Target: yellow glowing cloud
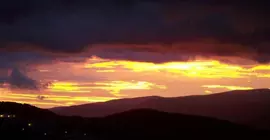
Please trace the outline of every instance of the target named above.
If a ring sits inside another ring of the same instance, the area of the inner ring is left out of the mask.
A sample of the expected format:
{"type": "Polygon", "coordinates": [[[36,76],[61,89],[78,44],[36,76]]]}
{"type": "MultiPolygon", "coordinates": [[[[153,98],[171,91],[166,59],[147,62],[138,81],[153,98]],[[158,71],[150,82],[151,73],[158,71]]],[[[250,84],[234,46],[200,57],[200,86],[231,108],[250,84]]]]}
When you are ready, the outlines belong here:
{"type": "MultiPolygon", "coordinates": [[[[254,72],[257,70],[270,70],[270,66],[267,65],[255,66],[251,68],[245,68],[240,66],[234,65],[225,64],[215,60],[198,60],[187,62],[170,62],[159,64],[152,63],[146,62],[139,62],[120,60],[111,60],[94,57],[95,61],[94,63],[91,57],[88,61],[84,66],[86,68],[93,68],[100,69],[98,68],[106,69],[111,72],[118,67],[130,70],[134,72],[148,72],[146,71],[155,72],[165,72],[178,74],[189,77],[202,78],[243,78],[251,76],[260,77],[269,77],[269,73],[268,75],[264,73],[260,72],[254,72]],[[95,60],[99,59],[99,61],[95,60]]],[[[98,73],[103,71],[97,70],[98,73]]],[[[102,70],[105,71],[107,70],[102,70]]]]}
{"type": "Polygon", "coordinates": [[[69,91],[78,90],[79,88],[75,86],[79,85],[76,83],[61,82],[55,82],[53,83],[49,86],[50,89],[58,91],[58,90],[65,91],[69,91]]]}
{"type": "MultiPolygon", "coordinates": [[[[98,102],[102,102],[115,99],[119,99],[115,97],[106,97],[88,96],[63,96],[51,94],[41,96],[47,97],[43,100],[38,100],[37,97],[39,95],[35,94],[29,94],[25,92],[21,91],[17,93],[8,90],[3,94],[1,94],[1,101],[9,101],[21,103],[26,103],[44,107],[63,106],[81,103],[98,102]]],[[[4,90],[6,89],[2,89],[0,90],[4,90]]]]}
{"type": "Polygon", "coordinates": [[[209,90],[205,90],[205,93],[209,94],[213,93],[213,92],[209,90]]]}
{"type": "Polygon", "coordinates": [[[224,88],[230,90],[249,90],[254,88],[251,87],[247,87],[237,86],[233,86],[219,85],[204,85],[201,87],[209,88],[209,89],[224,88]]]}
{"type": "Polygon", "coordinates": [[[51,92],[64,92],[83,93],[81,92],[87,93],[92,91],[90,90],[103,90],[107,91],[115,96],[125,96],[119,93],[119,92],[123,90],[149,90],[155,88],[162,89],[166,89],[166,86],[162,85],[158,85],[156,84],[144,81],[100,81],[102,82],[84,83],[64,82],[55,82],[50,85],[48,89],[51,92]]]}
{"type": "Polygon", "coordinates": [[[256,66],[250,69],[255,71],[258,70],[270,70],[270,65],[258,65],[260,66],[256,66]]]}
{"type": "Polygon", "coordinates": [[[81,87],[80,86],[78,83],[72,82],[54,82],[47,88],[52,92],[77,92],[75,93],[84,92],[90,92],[89,90],[85,90],[85,88],[81,87]]]}
{"type": "Polygon", "coordinates": [[[122,90],[149,90],[153,88],[166,89],[166,86],[162,85],[157,85],[153,83],[143,81],[139,81],[135,82],[135,81],[130,82],[122,81],[112,81],[108,82],[98,82],[94,83],[96,86],[90,88],[95,89],[102,89],[108,91],[112,94],[116,96],[124,96],[118,93],[121,91],[122,90]]]}
{"type": "Polygon", "coordinates": [[[40,67],[38,73],[31,73],[33,77],[47,81],[52,82],[47,89],[42,89],[39,91],[28,91],[21,89],[14,89],[8,90],[10,86],[6,83],[1,85],[0,91],[1,101],[12,101],[33,104],[42,107],[62,106],[80,104],[92,102],[101,102],[124,97],[146,96],[150,95],[167,96],[180,96],[187,95],[183,93],[196,93],[200,94],[204,92],[208,94],[231,90],[247,90],[255,88],[268,88],[266,83],[269,82],[270,72],[270,65],[262,65],[258,64],[246,65],[245,66],[228,64],[215,60],[200,59],[186,62],[173,62],[161,63],[139,62],[123,60],[117,60],[105,59],[94,56],[85,62],[81,62],[71,63],[61,62],[40,67]],[[91,76],[97,78],[99,81],[92,82],[91,76]],[[38,95],[46,97],[40,101],[37,97],[38,95]],[[70,78],[70,81],[65,81],[66,77],[70,78]],[[62,70],[59,74],[55,70],[62,70]],[[252,82],[254,87],[249,87],[252,82]],[[229,85],[222,85],[225,83],[229,83],[229,85]],[[87,77],[91,78],[88,82],[87,77]],[[183,91],[179,91],[180,87],[183,91]],[[137,90],[139,94],[135,94],[137,90]]]}

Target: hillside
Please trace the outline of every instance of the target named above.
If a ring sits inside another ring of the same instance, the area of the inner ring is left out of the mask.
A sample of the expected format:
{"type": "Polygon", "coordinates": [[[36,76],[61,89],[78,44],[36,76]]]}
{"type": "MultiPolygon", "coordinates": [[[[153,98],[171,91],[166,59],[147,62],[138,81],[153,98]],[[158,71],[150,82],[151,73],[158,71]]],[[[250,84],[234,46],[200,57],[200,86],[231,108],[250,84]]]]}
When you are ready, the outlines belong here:
{"type": "Polygon", "coordinates": [[[0,114],[6,114],[15,115],[15,117],[24,118],[32,119],[36,118],[43,119],[53,118],[57,115],[56,114],[46,109],[42,109],[32,106],[28,104],[22,104],[10,102],[0,102],[0,114]]]}
{"type": "Polygon", "coordinates": [[[205,116],[216,118],[223,120],[228,120],[237,123],[239,123],[263,129],[270,129],[270,89],[256,89],[258,90],[235,91],[213,94],[209,95],[193,96],[170,98],[154,97],[156,96],[148,97],[144,97],[129,99],[124,99],[116,100],[100,103],[93,103],[82,105],[66,107],[53,108],[52,111],[58,114],[70,116],[97,117],[105,116],[116,113],[121,112],[127,111],[131,109],[146,108],[153,109],[161,111],[194,115],[205,116]]]}
{"type": "MultiPolygon", "coordinates": [[[[36,118],[22,118],[18,117],[12,118],[0,118],[1,125],[0,130],[1,137],[11,139],[23,139],[34,140],[38,139],[43,140],[53,140],[76,139],[85,140],[83,139],[104,140],[115,139],[120,140],[129,139],[133,140],[138,139],[194,139],[206,139],[210,140],[223,139],[255,139],[257,140],[270,139],[268,131],[260,131],[245,127],[245,126],[234,124],[227,121],[222,121],[215,119],[190,115],[185,115],[174,113],[167,113],[149,109],[137,109],[119,113],[99,118],[88,118],[60,116],[54,115],[45,119],[41,116],[33,114],[35,113],[44,111],[43,109],[39,109],[34,107],[30,107],[27,112],[31,114],[36,118]]],[[[9,109],[10,102],[5,105],[5,108],[1,107],[0,111],[5,114],[9,109]]],[[[13,109],[20,110],[22,109],[24,105],[13,103],[13,109]]]]}

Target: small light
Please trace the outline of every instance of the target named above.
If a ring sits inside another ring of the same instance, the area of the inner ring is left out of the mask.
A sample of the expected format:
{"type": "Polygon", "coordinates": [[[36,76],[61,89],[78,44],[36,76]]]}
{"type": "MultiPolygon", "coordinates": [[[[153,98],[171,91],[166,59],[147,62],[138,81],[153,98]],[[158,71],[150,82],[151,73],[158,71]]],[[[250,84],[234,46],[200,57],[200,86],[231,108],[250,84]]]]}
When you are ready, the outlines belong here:
{"type": "Polygon", "coordinates": [[[84,133],[84,136],[86,136],[86,133],[84,133]]]}
{"type": "Polygon", "coordinates": [[[22,131],[24,131],[24,128],[22,128],[22,131]]]}
{"type": "Polygon", "coordinates": [[[8,115],[8,118],[10,118],[10,115],[8,115]]]}
{"type": "Polygon", "coordinates": [[[67,131],[64,132],[67,134],[67,131]]]}
{"type": "Polygon", "coordinates": [[[45,137],[47,134],[48,133],[44,133],[45,137]]]}
{"type": "Polygon", "coordinates": [[[15,116],[17,115],[13,115],[13,118],[17,117],[15,116]]]}
{"type": "Polygon", "coordinates": [[[3,116],[5,115],[0,115],[1,118],[5,117],[3,116]]]}
{"type": "Polygon", "coordinates": [[[33,125],[30,123],[28,123],[28,126],[31,127],[33,125]]]}

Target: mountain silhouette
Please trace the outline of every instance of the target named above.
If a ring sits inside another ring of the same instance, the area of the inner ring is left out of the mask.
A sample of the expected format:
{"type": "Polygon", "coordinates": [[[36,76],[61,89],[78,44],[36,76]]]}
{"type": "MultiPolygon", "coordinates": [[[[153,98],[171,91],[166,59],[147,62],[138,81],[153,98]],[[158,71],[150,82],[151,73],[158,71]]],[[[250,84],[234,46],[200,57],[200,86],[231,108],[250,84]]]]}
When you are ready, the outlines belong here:
{"type": "Polygon", "coordinates": [[[76,139],[84,140],[88,139],[99,140],[107,140],[111,139],[124,140],[128,139],[132,140],[139,139],[145,140],[152,139],[206,139],[210,140],[223,139],[254,139],[258,140],[269,139],[269,132],[254,129],[226,121],[205,117],[190,115],[186,115],[174,113],[169,113],[158,111],[151,109],[135,109],[110,115],[105,117],[93,118],[73,117],[56,115],[48,110],[40,109],[29,105],[12,103],[1,102],[0,112],[5,114],[12,113],[17,116],[13,118],[0,118],[0,132],[1,138],[14,139],[23,139],[34,140],[38,139],[43,140],[59,140],[76,139]],[[29,115],[16,111],[18,110],[26,110],[29,115]],[[31,115],[35,117],[29,118],[26,117],[31,115]],[[14,112],[9,110],[17,110],[14,112]]]}
{"type": "Polygon", "coordinates": [[[81,105],[66,107],[59,107],[53,108],[50,110],[58,114],[69,116],[97,117],[107,116],[108,115],[133,109],[146,108],[167,112],[186,114],[194,115],[205,116],[211,117],[223,120],[227,120],[233,122],[243,124],[262,129],[270,129],[270,89],[257,89],[255,90],[239,90],[208,95],[192,96],[182,97],[166,98],[154,96],[148,97],[144,97],[128,99],[122,99],[99,103],[93,103],[81,105]]]}
{"type": "Polygon", "coordinates": [[[41,109],[34,106],[32,106],[28,104],[20,104],[12,102],[0,102],[0,114],[4,114],[17,115],[15,116],[19,118],[36,119],[34,118],[44,119],[53,118],[57,116],[56,114],[46,109],[41,109]]]}

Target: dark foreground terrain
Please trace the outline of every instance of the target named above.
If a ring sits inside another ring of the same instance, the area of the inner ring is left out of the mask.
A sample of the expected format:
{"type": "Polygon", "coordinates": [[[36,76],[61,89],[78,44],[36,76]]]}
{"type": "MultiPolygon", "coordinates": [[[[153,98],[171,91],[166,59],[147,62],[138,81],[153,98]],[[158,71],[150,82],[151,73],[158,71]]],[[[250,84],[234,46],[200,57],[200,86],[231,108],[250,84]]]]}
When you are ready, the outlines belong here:
{"type": "Polygon", "coordinates": [[[65,117],[57,115],[47,110],[37,108],[29,105],[13,103],[1,102],[0,107],[0,114],[4,115],[0,119],[0,137],[4,139],[44,140],[87,140],[85,139],[94,140],[110,140],[114,139],[118,140],[159,139],[169,140],[170,139],[207,139],[205,140],[236,139],[240,140],[251,139],[258,140],[262,139],[269,140],[269,135],[268,131],[260,131],[240,125],[228,122],[205,117],[169,113],[161,112],[149,109],[140,109],[132,110],[100,118],[65,117]]]}
{"type": "Polygon", "coordinates": [[[60,115],[71,116],[96,117],[101,117],[110,115],[115,113],[124,112],[132,109],[147,108],[165,112],[177,113],[210,117],[215,118],[222,120],[227,120],[231,122],[242,124],[261,129],[266,129],[270,130],[270,89],[256,89],[254,90],[247,90],[231,91],[227,92],[208,95],[167,98],[154,96],[150,97],[144,97],[129,99],[124,99],[114,100],[102,103],[93,103],[82,105],[73,106],[67,107],[61,107],[53,108],[50,110],[60,115]]]}

